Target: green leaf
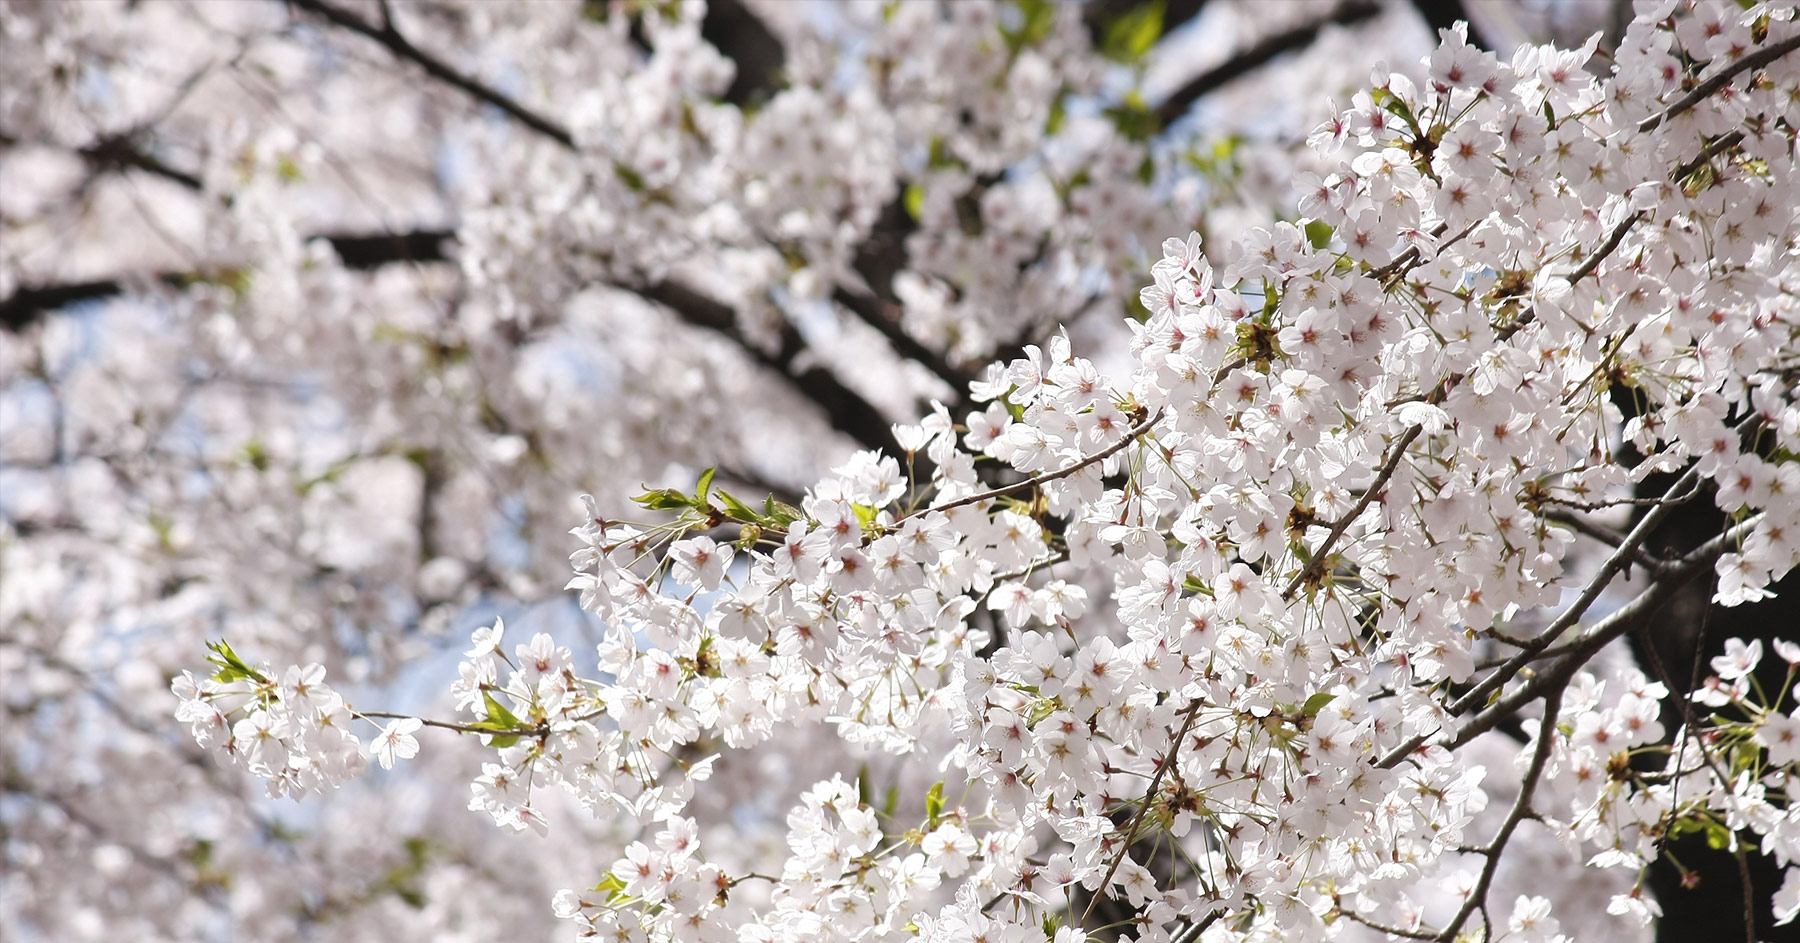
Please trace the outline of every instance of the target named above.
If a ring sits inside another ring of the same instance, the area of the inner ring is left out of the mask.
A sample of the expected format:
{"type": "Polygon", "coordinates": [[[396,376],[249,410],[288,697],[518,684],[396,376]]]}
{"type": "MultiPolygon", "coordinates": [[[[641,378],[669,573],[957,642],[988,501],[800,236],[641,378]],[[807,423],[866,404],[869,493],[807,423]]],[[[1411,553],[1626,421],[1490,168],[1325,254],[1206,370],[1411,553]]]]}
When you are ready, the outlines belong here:
{"type": "Polygon", "coordinates": [[[869,771],[866,761],[859,766],[857,774],[857,788],[859,805],[863,807],[873,807],[873,797],[869,781],[869,771]]]}
{"type": "Polygon", "coordinates": [[[922,185],[915,181],[907,184],[903,193],[903,207],[911,220],[916,223],[922,221],[923,206],[925,198],[925,193],[922,185]]]}
{"type": "Polygon", "coordinates": [[[1306,223],[1304,229],[1307,239],[1314,249],[1323,250],[1329,246],[1334,233],[1333,228],[1329,225],[1317,220],[1313,220],[1306,223]]]}
{"type": "Polygon", "coordinates": [[[706,468],[700,475],[695,492],[695,507],[704,508],[708,505],[708,494],[714,477],[716,473],[716,466],[706,468]]]}
{"type": "Polygon", "coordinates": [[[605,893],[609,903],[627,896],[625,892],[626,884],[615,875],[609,872],[594,886],[593,890],[598,893],[605,893]]]}
{"type": "Polygon", "coordinates": [[[1313,695],[1306,700],[1302,706],[1301,712],[1304,716],[1313,717],[1322,709],[1334,699],[1335,695],[1325,692],[1321,692],[1313,695]]]}
{"type": "Polygon", "coordinates": [[[928,156],[928,166],[933,169],[955,166],[959,163],[950,151],[946,142],[941,138],[933,138],[929,145],[928,156]]]}
{"type": "Polygon", "coordinates": [[[768,520],[772,521],[778,526],[784,528],[801,519],[806,515],[799,509],[785,503],[775,500],[772,495],[765,499],[765,515],[768,520]]]}
{"type": "Polygon", "coordinates": [[[1127,296],[1125,300],[1125,312],[1128,317],[1139,323],[1145,323],[1152,317],[1152,313],[1143,303],[1139,295],[1134,293],[1127,296]]]}
{"type": "Polygon", "coordinates": [[[646,184],[642,176],[625,164],[620,162],[614,162],[614,170],[621,182],[632,192],[643,192],[646,188],[646,184]]]}
{"type": "Polygon", "coordinates": [[[721,489],[715,492],[725,508],[729,517],[737,521],[761,524],[767,522],[767,518],[736,497],[721,489]]]}
{"type": "Polygon", "coordinates": [[[931,787],[926,798],[926,809],[928,824],[928,828],[933,829],[937,827],[944,805],[943,793],[945,783],[941,779],[931,787]]]}
{"type": "Polygon", "coordinates": [[[649,510],[676,510],[695,506],[693,498],[675,489],[665,489],[648,490],[642,494],[634,496],[631,500],[649,510]]]}
{"type": "Polygon", "coordinates": [[[892,820],[897,810],[900,793],[898,783],[896,782],[889,787],[884,798],[883,815],[892,820]]]}
{"type": "Polygon", "coordinates": [[[1731,832],[1723,825],[1717,822],[1708,822],[1705,827],[1706,836],[1708,847],[1717,850],[1724,850],[1730,847],[1732,839],[1731,832]]]}
{"type": "MultiPolygon", "coordinates": [[[[487,712],[488,722],[504,725],[495,729],[514,729],[520,726],[518,719],[489,692],[484,690],[483,695],[487,712]]],[[[474,726],[482,726],[478,724],[474,726]]]]}
{"type": "Polygon", "coordinates": [[[207,657],[208,662],[218,667],[219,671],[213,676],[213,680],[225,683],[240,680],[251,680],[266,684],[267,680],[263,675],[240,658],[224,639],[214,642],[208,642],[206,646],[211,653],[207,657]]]}
{"type": "Polygon", "coordinates": [[[1052,0],[1015,0],[1015,5],[1020,13],[1020,25],[1015,29],[1002,28],[1001,33],[1007,43],[1009,52],[1015,55],[1024,47],[1037,44],[1047,37],[1054,25],[1057,3],[1052,0]]]}
{"type": "Polygon", "coordinates": [[[1104,113],[1113,123],[1121,135],[1132,141],[1146,141],[1162,130],[1160,120],[1138,92],[1134,90],[1120,104],[1107,108],[1104,113]]]}
{"type": "Polygon", "coordinates": [[[1137,6],[1114,18],[1106,25],[1101,48],[1102,54],[1115,61],[1128,64],[1138,62],[1162,36],[1166,6],[1165,0],[1151,0],[1137,6]]]}
{"type": "Polygon", "coordinates": [[[1048,137],[1057,135],[1066,121],[1066,105],[1067,93],[1066,89],[1060,90],[1052,102],[1045,126],[1045,135],[1048,137]]]}

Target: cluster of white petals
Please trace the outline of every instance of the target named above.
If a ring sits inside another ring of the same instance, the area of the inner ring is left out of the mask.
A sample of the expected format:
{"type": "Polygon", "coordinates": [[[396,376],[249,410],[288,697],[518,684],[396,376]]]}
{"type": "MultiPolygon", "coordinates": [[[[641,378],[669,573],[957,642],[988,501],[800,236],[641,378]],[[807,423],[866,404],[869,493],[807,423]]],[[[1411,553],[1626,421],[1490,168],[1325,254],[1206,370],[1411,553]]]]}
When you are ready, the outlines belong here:
{"type": "MultiPolygon", "coordinates": [[[[1800,250],[1793,113],[1800,91],[1800,28],[1786,5],[1682,4],[1642,4],[1604,79],[1587,71],[1595,48],[1526,47],[1504,62],[1450,30],[1419,73],[1385,72],[1310,138],[1325,172],[1304,177],[1300,219],[1250,231],[1215,268],[1197,235],[1164,243],[1123,370],[1107,373],[1061,336],[987,372],[971,389],[982,409],[896,428],[902,456],[862,452],[809,488],[800,504],[747,503],[710,486],[640,495],[663,519],[627,524],[589,497],[570,586],[606,627],[589,677],[546,635],[503,656],[497,628],[479,633],[454,694],[495,748],[470,802],[506,826],[544,828],[534,790],[564,789],[604,818],[627,815],[642,831],[594,887],[561,892],[554,907],[588,938],[633,941],[1079,940],[1102,931],[1141,941],[1329,939],[1354,926],[1407,937],[1561,939],[1547,899],[1522,895],[1508,913],[1487,898],[1514,836],[1536,831],[1627,877],[1608,910],[1631,920],[1655,915],[1642,875],[1667,835],[1715,829],[1726,846],[1751,836],[1788,874],[1774,905],[1783,924],[1800,908],[1800,809],[1789,798],[1800,750],[1792,687],[1800,646],[1775,643],[1789,670],[1779,690],[1753,683],[1762,645],[1731,641],[1665,749],[1667,685],[1633,669],[1595,674],[1593,658],[1690,579],[1712,573],[1720,605],[1757,600],[1800,559],[1800,250]],[[782,844],[733,847],[733,822],[695,818],[716,770],[795,729],[939,775],[925,794],[880,793],[856,768],[841,769],[793,795],[782,844]],[[1663,559],[1642,543],[1675,504],[1707,492],[1728,521],[1713,541],[1663,559]],[[1575,539],[1654,471],[1675,481],[1600,561],[1578,558],[1575,539]],[[1490,802],[1491,772],[1464,748],[1509,718],[1525,726],[1510,800],[1490,802]],[[1629,596],[1594,605],[1629,565],[1644,571],[1629,596]]],[[[315,784],[287,762],[322,766],[286,680],[228,734],[216,709],[182,683],[195,733],[286,788],[315,784]]],[[[798,149],[790,176],[752,189],[769,196],[842,181],[841,215],[863,213],[855,135],[754,145],[798,149]]],[[[799,241],[838,239],[811,218],[764,219],[799,241]]],[[[1000,167],[1018,156],[1005,137],[970,144],[1000,167]]],[[[770,109],[818,107],[783,95],[770,109]]]]}

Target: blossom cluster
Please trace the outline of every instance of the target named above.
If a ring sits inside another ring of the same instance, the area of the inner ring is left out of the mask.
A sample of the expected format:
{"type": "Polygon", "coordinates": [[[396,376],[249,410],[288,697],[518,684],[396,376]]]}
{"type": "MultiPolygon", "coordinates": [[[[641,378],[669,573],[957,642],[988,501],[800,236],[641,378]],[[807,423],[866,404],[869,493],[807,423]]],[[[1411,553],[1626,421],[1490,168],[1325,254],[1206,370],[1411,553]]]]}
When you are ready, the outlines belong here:
{"type": "MultiPolygon", "coordinates": [[[[904,456],[862,452],[809,489],[799,505],[751,504],[701,483],[638,496],[663,522],[619,522],[589,497],[570,586],[606,626],[591,679],[545,635],[501,658],[497,629],[479,634],[455,693],[497,750],[470,803],[512,827],[539,826],[531,790],[554,785],[645,828],[592,891],[564,891],[555,907],[587,936],[627,940],[1078,940],[1104,926],[1140,941],[1328,938],[1357,923],[1391,935],[1451,938],[1488,914],[1493,875],[1520,828],[1546,828],[1600,866],[1628,872],[1612,912],[1649,920],[1643,873],[1665,836],[1700,827],[1752,832],[1784,867],[1796,858],[1800,821],[1786,794],[1799,754],[1781,696],[1747,701],[1759,649],[1734,644],[1696,700],[1744,715],[1687,719],[1671,750],[1658,748],[1669,685],[1632,672],[1601,681],[1582,667],[1687,579],[1712,572],[1721,605],[1753,601],[1800,559],[1800,322],[1793,102],[1800,99],[1800,31],[1785,6],[1670,3],[1639,11],[1604,79],[1587,72],[1595,48],[1524,47],[1506,63],[1449,29],[1421,73],[1386,72],[1310,139],[1332,171],[1305,178],[1299,219],[1249,233],[1215,268],[1197,235],[1163,243],[1124,371],[1109,376],[1062,335],[986,372],[970,389],[981,409],[956,418],[946,406],[894,433],[904,456]],[[786,819],[785,848],[757,853],[713,841],[688,811],[716,756],[755,750],[786,727],[958,771],[913,810],[838,775],[805,790],[786,819]],[[1647,533],[1705,486],[1729,521],[1718,537],[1677,557],[1644,559],[1647,533]],[[1502,811],[1464,747],[1510,717],[1527,727],[1515,800],[1502,811]],[[1675,472],[1675,484],[1623,535],[1594,520],[1652,472],[1675,472]],[[1597,601],[1634,562],[1648,571],[1637,595],[1594,617],[1597,601]],[[1575,542],[1597,534],[1614,545],[1584,564],[1575,542]],[[1661,749],[1662,768],[1633,773],[1632,756],[1661,749]]],[[[1506,921],[1520,940],[1558,937],[1547,900],[1522,896],[1506,921]]],[[[1777,916],[1793,920],[1798,869],[1790,869],[1777,916]]]]}
{"type": "MultiPolygon", "coordinates": [[[[180,703],[176,713],[199,745],[266,780],[270,797],[327,791],[364,772],[367,758],[360,740],[352,731],[354,716],[344,699],[325,682],[325,668],[318,663],[288,667],[277,677],[264,667],[250,667],[223,642],[214,645],[217,674],[201,679],[186,671],[171,684],[180,703]]],[[[370,746],[384,768],[391,767],[395,757],[413,757],[419,747],[410,734],[422,725],[416,718],[393,720],[370,746]]]]}

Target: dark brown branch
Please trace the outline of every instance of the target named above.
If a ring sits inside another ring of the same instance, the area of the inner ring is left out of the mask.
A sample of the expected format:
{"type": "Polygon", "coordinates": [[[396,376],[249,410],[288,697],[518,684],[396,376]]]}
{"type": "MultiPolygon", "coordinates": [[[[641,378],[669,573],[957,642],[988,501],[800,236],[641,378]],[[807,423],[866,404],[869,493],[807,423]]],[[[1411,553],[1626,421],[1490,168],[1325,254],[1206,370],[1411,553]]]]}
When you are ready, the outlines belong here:
{"type": "Polygon", "coordinates": [[[1076,925],[1078,929],[1083,928],[1100,900],[1110,896],[1111,883],[1135,839],[1144,821],[1167,771],[1176,765],[1180,748],[1203,702],[1196,696],[1184,711],[1183,722],[1174,735],[1168,753],[1157,766],[1122,844],[1076,925]]]}
{"type": "MultiPolygon", "coordinates": [[[[903,454],[894,441],[889,421],[877,409],[821,365],[798,367],[807,345],[791,325],[783,330],[778,350],[771,354],[754,345],[739,329],[732,308],[680,285],[664,282],[641,288],[628,285],[615,286],[669,308],[683,321],[727,338],[764,366],[783,374],[806,396],[824,410],[832,426],[867,448],[881,448],[896,456],[903,454]]],[[[454,236],[448,231],[426,230],[397,234],[325,235],[348,269],[371,269],[399,261],[436,262],[449,260],[444,244],[454,236]]],[[[132,284],[122,279],[103,280],[24,288],[0,303],[0,322],[15,333],[34,323],[42,313],[79,303],[114,297],[131,290],[132,284]]],[[[208,277],[203,273],[170,273],[151,275],[148,280],[177,289],[208,277]]]]}
{"type": "Polygon", "coordinates": [[[706,328],[731,340],[758,363],[787,377],[809,399],[825,411],[831,425],[869,449],[878,449],[896,457],[904,454],[894,438],[890,422],[878,409],[844,383],[827,368],[819,364],[801,366],[802,355],[809,349],[793,324],[784,322],[777,349],[772,353],[759,347],[741,332],[732,308],[679,284],[665,281],[641,288],[621,286],[670,309],[689,324],[706,328]]]}
{"type": "Polygon", "coordinates": [[[742,106],[766,97],[778,86],[785,55],[781,42],[761,18],[745,6],[742,0],[709,0],[701,26],[701,37],[735,64],[734,80],[722,97],[727,103],[742,106]]]}
{"type": "Polygon", "coordinates": [[[961,404],[967,397],[967,386],[976,376],[952,365],[944,355],[931,349],[907,333],[900,321],[900,311],[897,303],[840,287],[833,292],[833,300],[886,338],[899,355],[919,363],[952,388],[952,400],[961,404]]]}
{"type": "Polygon", "coordinates": [[[1412,5],[1433,31],[1434,39],[1437,31],[1451,28],[1458,20],[1467,24],[1469,44],[1485,50],[1494,50],[1491,39],[1478,30],[1474,21],[1468,14],[1467,5],[1463,0],[1412,0],[1412,5]]]}
{"type": "Polygon", "coordinates": [[[1800,35],[1795,35],[1781,42],[1763,48],[1742,58],[1699,84],[1690,92],[1661,112],[1644,119],[1638,126],[1638,132],[1647,133],[1654,130],[1665,122],[1691,109],[1725,86],[1738,74],[1761,67],[1800,47],[1800,35]]]}
{"type": "Polygon", "coordinates": [[[1530,812],[1531,801],[1542,776],[1556,737],[1556,723],[1561,707],[1561,691],[1567,684],[1566,677],[1561,685],[1547,692],[1544,698],[1545,706],[1532,759],[1522,781],[1520,792],[1501,827],[1487,847],[1479,851],[1486,859],[1475,887],[1456,914],[1438,936],[1439,943],[1452,943],[1462,926],[1477,908],[1485,907],[1487,895],[1505,849],[1517,827],[1530,812]]]}
{"type": "Polygon", "coordinates": [[[366,37],[385,47],[397,57],[415,63],[429,75],[483,103],[496,107],[525,126],[571,151],[577,149],[573,136],[566,128],[491,87],[463,74],[436,56],[416,47],[390,24],[375,25],[355,14],[319,0],[288,0],[290,5],[342,28],[366,37]]]}
{"type": "Polygon", "coordinates": [[[1709,569],[1721,555],[1739,543],[1761,520],[1760,515],[1744,521],[1685,555],[1670,565],[1664,576],[1660,577],[1643,592],[1593,625],[1569,646],[1570,654],[1546,668],[1462,726],[1455,737],[1444,745],[1452,751],[1459,748],[1566,681],[1601,648],[1630,631],[1678,593],[1683,587],[1709,569]]]}
{"type": "Polygon", "coordinates": [[[1366,0],[1353,0],[1340,6],[1324,19],[1291,28],[1263,39],[1217,66],[1195,77],[1171,94],[1154,112],[1159,124],[1166,126],[1183,116],[1191,106],[1201,98],[1286,53],[1300,50],[1311,44],[1326,27],[1333,25],[1350,25],[1371,18],[1380,12],[1380,5],[1366,0]]]}
{"type": "MultiPolygon", "coordinates": [[[[399,262],[441,262],[449,259],[443,245],[455,235],[449,230],[428,229],[397,233],[371,234],[332,233],[318,236],[331,244],[347,269],[368,270],[399,262]]],[[[8,331],[19,332],[34,323],[45,313],[75,304],[118,296],[132,289],[132,282],[121,278],[23,287],[0,303],[0,322],[8,331]]],[[[163,272],[146,275],[142,283],[158,283],[175,289],[214,277],[219,273],[191,272],[163,272]]]]}
{"type": "MultiPolygon", "coordinates": [[[[1627,547],[1626,535],[1589,519],[1584,515],[1563,507],[1545,508],[1542,516],[1547,520],[1565,524],[1575,531],[1614,548],[1627,547]]],[[[1628,547],[1630,562],[1642,567],[1654,576],[1668,564],[1637,545],[1628,547]]]]}
{"type": "Polygon", "coordinates": [[[1338,519],[1331,527],[1326,538],[1317,549],[1305,567],[1294,576],[1281,595],[1284,600],[1289,600],[1304,583],[1317,578],[1323,572],[1325,563],[1336,543],[1368,506],[1382,493],[1394,474],[1408,447],[1423,431],[1422,425],[1412,425],[1390,447],[1387,459],[1373,481],[1353,508],[1338,519]]]}
{"type": "Polygon", "coordinates": [[[140,148],[132,139],[133,135],[110,135],[99,138],[92,144],[78,149],[77,153],[93,167],[104,170],[136,169],[175,183],[187,189],[198,192],[203,189],[203,183],[198,176],[170,166],[154,155],[140,148]]]}

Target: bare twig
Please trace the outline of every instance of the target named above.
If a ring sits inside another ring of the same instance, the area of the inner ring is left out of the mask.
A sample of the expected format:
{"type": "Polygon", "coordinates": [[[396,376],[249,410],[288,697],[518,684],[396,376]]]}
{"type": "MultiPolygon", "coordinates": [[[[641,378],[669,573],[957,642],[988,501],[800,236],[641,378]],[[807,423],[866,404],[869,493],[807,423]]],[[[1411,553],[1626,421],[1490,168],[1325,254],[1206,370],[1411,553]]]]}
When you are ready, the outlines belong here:
{"type": "Polygon", "coordinates": [[[1331,551],[1342,535],[1383,490],[1396,471],[1408,447],[1422,432],[1422,425],[1414,425],[1406,430],[1390,447],[1388,456],[1373,482],[1363,493],[1357,504],[1335,522],[1327,536],[1314,553],[1306,566],[1292,578],[1282,595],[1284,600],[1291,599],[1300,586],[1321,574],[1331,551]]]}
{"type": "Polygon", "coordinates": [[[1487,894],[1505,848],[1520,822],[1529,814],[1531,801],[1550,754],[1556,733],[1556,722],[1561,706],[1560,687],[1545,694],[1544,711],[1533,756],[1521,784],[1520,792],[1502,825],[1489,845],[1477,853],[1484,855],[1486,860],[1474,888],[1456,914],[1437,937],[1439,943],[1451,943],[1471,914],[1479,907],[1484,907],[1487,894]]]}
{"type": "Polygon", "coordinates": [[[903,517],[901,521],[931,511],[944,511],[975,504],[1029,489],[1072,475],[1089,466],[1102,461],[1125,448],[1149,431],[1164,416],[1164,410],[1160,410],[1131,429],[1117,442],[1066,467],[1015,483],[998,487],[943,504],[926,508],[903,517]]]}
{"type": "Polygon", "coordinates": [[[1144,798],[1129,827],[1125,839],[1088,904],[1076,926],[1083,927],[1102,897],[1109,896],[1112,880],[1134,841],[1151,806],[1165,774],[1176,763],[1181,744],[1196,717],[1202,702],[1197,696],[1185,710],[1183,722],[1172,740],[1168,753],[1157,767],[1145,792],[1144,798]]]}
{"type": "MultiPolygon", "coordinates": [[[[1568,525],[1571,529],[1614,548],[1626,547],[1626,535],[1593,521],[1585,516],[1564,508],[1559,507],[1545,509],[1542,516],[1547,520],[1568,525]]],[[[1668,562],[1649,554],[1640,544],[1628,547],[1632,562],[1653,574],[1658,573],[1668,562]]]]}

